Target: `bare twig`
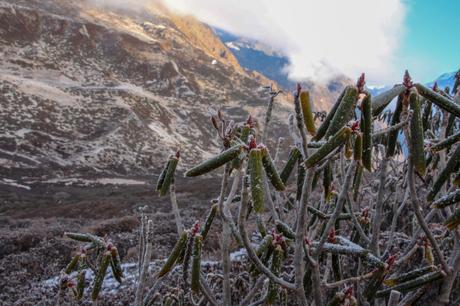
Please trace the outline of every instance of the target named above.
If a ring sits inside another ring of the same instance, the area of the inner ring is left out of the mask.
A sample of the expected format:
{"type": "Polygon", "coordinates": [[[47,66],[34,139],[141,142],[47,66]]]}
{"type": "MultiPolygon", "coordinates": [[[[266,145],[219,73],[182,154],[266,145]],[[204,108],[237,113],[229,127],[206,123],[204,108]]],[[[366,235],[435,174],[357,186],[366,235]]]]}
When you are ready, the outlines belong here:
{"type": "Polygon", "coordinates": [[[177,232],[179,236],[182,232],[183,232],[184,228],[181,218],[178,205],[177,200],[175,189],[175,183],[173,182],[170,187],[170,198],[175,219],[177,232]]]}
{"type": "Polygon", "coordinates": [[[272,273],[270,269],[263,264],[256,254],[251,245],[245,228],[246,224],[246,217],[248,209],[248,184],[243,176],[242,199],[241,201],[238,219],[238,225],[243,244],[251,261],[255,264],[258,270],[263,273],[271,280],[279,285],[291,290],[295,290],[296,288],[293,283],[288,282],[283,279],[276,276],[272,273]]]}
{"type": "Polygon", "coordinates": [[[252,299],[253,299],[256,294],[262,287],[266,279],[266,277],[264,276],[260,276],[256,281],[253,286],[252,288],[242,300],[239,305],[242,306],[248,305],[252,299]]]}
{"type": "Polygon", "coordinates": [[[330,289],[342,286],[348,283],[355,283],[368,279],[372,277],[374,273],[374,271],[373,271],[366,274],[357,276],[356,277],[352,277],[345,279],[332,283],[324,283],[324,286],[329,289],[330,289]]]}
{"type": "MultiPolygon", "coordinates": [[[[304,238],[306,227],[306,217],[308,201],[311,191],[311,185],[314,173],[314,168],[310,168],[307,172],[302,188],[302,192],[300,201],[299,206],[299,210],[297,222],[297,226],[295,234],[296,239],[294,249],[294,258],[293,262],[295,271],[295,281],[296,291],[298,298],[298,303],[301,305],[307,305],[307,302],[304,291],[303,279],[304,275],[305,265],[303,258],[303,254],[304,238]]],[[[315,299],[317,303],[321,304],[321,293],[317,292],[315,295],[315,299]]]]}
{"type": "MultiPolygon", "coordinates": [[[[412,161],[411,147],[409,144],[408,169],[407,174],[407,178],[412,206],[418,222],[426,236],[430,242],[441,264],[444,271],[449,275],[450,269],[438,244],[431,232],[421,212],[420,207],[419,201],[417,196],[414,178],[414,167],[412,161]]],[[[407,126],[404,130],[406,139],[410,139],[410,135],[407,126]]]]}
{"type": "Polygon", "coordinates": [[[227,187],[228,177],[228,171],[229,169],[228,164],[224,167],[224,172],[222,180],[218,206],[223,224],[222,233],[222,242],[221,247],[223,274],[223,305],[227,306],[231,305],[231,298],[230,275],[230,268],[229,247],[229,243],[228,238],[230,235],[230,231],[228,223],[225,219],[225,214],[224,199],[227,187]]]}
{"type": "Polygon", "coordinates": [[[323,244],[325,243],[330,230],[335,223],[340,213],[342,212],[344,203],[346,200],[347,194],[349,190],[350,185],[353,172],[357,162],[353,160],[349,166],[346,174],[344,182],[342,186],[342,189],[339,195],[335,209],[332,216],[329,219],[325,227],[319,242],[316,252],[317,252],[316,256],[318,256],[322,251],[323,244]]]}
{"type": "MultiPolygon", "coordinates": [[[[374,141],[375,141],[381,136],[392,132],[400,129],[407,125],[410,121],[410,116],[407,117],[407,118],[399,123],[378,131],[374,132],[372,135],[374,141]]],[[[409,114],[411,114],[410,111],[409,114]]]]}
{"type": "Polygon", "coordinates": [[[369,244],[370,243],[370,239],[369,238],[365,233],[354,212],[353,213],[353,208],[354,204],[352,200],[348,194],[347,195],[347,205],[350,212],[351,218],[356,229],[357,229],[358,233],[363,240],[364,240],[366,244],[369,244]]]}
{"type": "Polygon", "coordinates": [[[274,99],[282,92],[280,91],[275,91],[274,92],[273,87],[271,84],[269,95],[270,93],[270,98],[268,103],[266,112],[265,116],[265,120],[262,138],[261,139],[262,142],[266,141],[266,138],[268,134],[268,129],[270,121],[272,116],[272,112],[274,103],[274,99]]]}
{"type": "Polygon", "coordinates": [[[153,221],[149,219],[148,223],[147,228],[146,242],[143,262],[139,277],[138,286],[136,290],[135,299],[135,306],[141,306],[143,301],[143,296],[146,278],[151,257],[153,245],[153,221]]]}
{"type": "Polygon", "coordinates": [[[385,156],[382,160],[379,178],[380,184],[379,182],[379,187],[375,209],[375,213],[373,217],[372,228],[372,237],[370,245],[370,250],[379,257],[380,252],[379,247],[380,233],[380,229],[382,221],[383,203],[383,199],[385,188],[385,184],[387,169],[387,162],[388,160],[385,156]]]}

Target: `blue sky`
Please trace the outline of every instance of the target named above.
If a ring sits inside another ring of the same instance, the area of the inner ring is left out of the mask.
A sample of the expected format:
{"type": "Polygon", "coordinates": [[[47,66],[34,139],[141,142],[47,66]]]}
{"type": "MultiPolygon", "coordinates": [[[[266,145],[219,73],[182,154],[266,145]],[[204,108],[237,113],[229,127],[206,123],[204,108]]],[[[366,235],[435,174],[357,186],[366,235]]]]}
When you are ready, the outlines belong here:
{"type": "Polygon", "coordinates": [[[460,69],[460,0],[439,0],[435,1],[427,0],[406,0],[405,2],[407,11],[405,21],[405,32],[400,48],[400,57],[398,64],[401,68],[406,67],[412,73],[414,77],[424,82],[430,81],[437,77],[442,73],[454,71],[460,69]]]}

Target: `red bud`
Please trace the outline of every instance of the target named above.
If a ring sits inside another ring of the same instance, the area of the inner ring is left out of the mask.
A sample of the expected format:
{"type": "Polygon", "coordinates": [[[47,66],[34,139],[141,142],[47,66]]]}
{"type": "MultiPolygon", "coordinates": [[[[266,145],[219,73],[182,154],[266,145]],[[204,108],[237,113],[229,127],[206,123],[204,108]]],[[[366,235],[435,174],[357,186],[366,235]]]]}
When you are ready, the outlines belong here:
{"type": "Polygon", "coordinates": [[[405,70],[404,76],[403,79],[403,85],[407,88],[405,89],[409,89],[413,87],[413,83],[410,75],[409,74],[408,70],[405,70]]]}
{"type": "Polygon", "coordinates": [[[390,255],[387,260],[386,263],[388,264],[389,268],[393,266],[396,261],[396,257],[397,259],[396,255],[390,255]]]}
{"type": "Polygon", "coordinates": [[[355,132],[359,130],[360,124],[360,120],[355,120],[357,121],[354,121],[351,125],[352,132],[355,132]]]}
{"type": "Polygon", "coordinates": [[[328,238],[328,242],[332,243],[336,243],[336,233],[334,228],[332,228],[329,232],[328,236],[327,240],[328,238]]]}
{"type": "Polygon", "coordinates": [[[281,245],[284,241],[283,235],[279,233],[276,232],[276,230],[272,230],[273,242],[273,246],[281,245]]]}
{"type": "Polygon", "coordinates": [[[67,286],[68,288],[72,288],[76,286],[75,282],[73,281],[75,280],[69,279],[67,282],[67,286]]]}
{"type": "Polygon", "coordinates": [[[362,211],[362,217],[367,218],[369,214],[369,207],[364,207],[362,211]]]}
{"type": "Polygon", "coordinates": [[[347,288],[346,288],[344,292],[346,298],[348,298],[352,296],[353,292],[353,287],[351,286],[347,288]]]}
{"type": "Polygon", "coordinates": [[[195,236],[198,231],[200,230],[200,225],[198,219],[194,224],[191,229],[191,235],[194,236],[195,236]]]}
{"type": "Polygon", "coordinates": [[[359,93],[362,93],[364,89],[365,83],[366,83],[365,80],[365,73],[362,73],[358,79],[357,81],[357,85],[356,85],[358,89],[359,93]]]}
{"type": "Polygon", "coordinates": [[[426,239],[424,241],[424,246],[427,247],[431,245],[429,241],[426,239]]]}
{"type": "Polygon", "coordinates": [[[257,148],[257,145],[255,137],[253,135],[249,135],[248,144],[250,150],[253,149],[257,148]]]}
{"type": "Polygon", "coordinates": [[[249,116],[246,123],[250,128],[253,128],[255,125],[255,123],[253,118],[250,114],[249,116]]]}

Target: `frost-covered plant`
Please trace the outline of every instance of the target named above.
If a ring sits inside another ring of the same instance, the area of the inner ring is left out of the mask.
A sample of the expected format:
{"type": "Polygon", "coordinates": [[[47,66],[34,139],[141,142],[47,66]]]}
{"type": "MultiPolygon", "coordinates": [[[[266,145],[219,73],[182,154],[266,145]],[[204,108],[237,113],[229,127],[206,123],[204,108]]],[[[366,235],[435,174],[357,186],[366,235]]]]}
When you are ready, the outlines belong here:
{"type": "Polygon", "coordinates": [[[118,249],[109,241],[103,238],[90,234],[74,233],[68,232],[64,234],[69,238],[79,242],[84,243],[66,267],[61,273],[59,284],[59,289],[58,304],[61,305],[67,292],[70,290],[77,301],[82,300],[87,282],[86,278],[86,270],[89,269],[93,271],[95,275],[91,291],[91,298],[93,305],[97,305],[98,298],[102,287],[103,282],[110,268],[115,279],[121,284],[123,277],[123,272],[121,265],[118,249]],[[75,277],[71,273],[76,271],[75,277]]]}
{"type": "Polygon", "coordinates": [[[277,91],[270,87],[270,97],[260,137],[254,116],[240,124],[228,119],[219,111],[210,118],[222,142],[221,153],[185,171],[185,177],[196,177],[219,170],[223,172],[219,196],[210,208],[207,217],[184,230],[175,196],[174,179],[180,158],[179,153],[170,157],[158,179],[157,190],[161,195],[170,195],[179,237],[164,264],[154,275],[145,275],[152,243],[148,235],[141,236],[140,278],[135,305],[150,305],[158,299],[163,280],[174,270],[179,270],[183,277],[175,289],[162,297],[162,304],[175,303],[226,305],[292,304],[303,305],[370,305],[386,303],[390,305],[406,305],[425,300],[437,305],[456,304],[459,299],[457,277],[460,267],[460,236],[457,228],[460,223],[459,193],[460,177],[460,134],[457,123],[460,112],[460,71],[452,93],[414,83],[406,70],[402,83],[374,97],[366,88],[364,74],[359,77],[356,85],[347,85],[328,114],[313,111],[313,97],[299,85],[293,94],[295,112],[289,117],[289,136],[294,144],[285,163],[279,161],[282,139],[270,141],[278,144],[275,151],[269,147],[269,129],[277,91]],[[218,218],[222,223],[221,242],[221,270],[206,275],[201,268],[202,251],[209,239],[209,231],[218,218]],[[229,246],[232,241],[244,249],[243,273],[234,273],[229,254],[229,246]],[[217,278],[223,282],[218,290],[209,283],[217,278]],[[397,103],[393,111],[384,111],[395,98],[397,103]],[[248,223],[254,223],[252,236],[248,232],[248,223]],[[147,276],[153,285],[145,289],[147,276]],[[231,207],[235,205],[239,208],[236,213],[231,207]],[[250,236],[259,238],[251,241],[250,236]]]}

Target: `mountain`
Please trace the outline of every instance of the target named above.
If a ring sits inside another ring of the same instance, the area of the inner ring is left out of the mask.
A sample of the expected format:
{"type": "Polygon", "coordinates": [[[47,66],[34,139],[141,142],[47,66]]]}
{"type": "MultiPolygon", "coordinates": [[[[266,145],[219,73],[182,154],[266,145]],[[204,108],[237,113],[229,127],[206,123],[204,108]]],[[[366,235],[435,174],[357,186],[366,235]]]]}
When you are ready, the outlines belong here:
{"type": "Polygon", "coordinates": [[[289,90],[295,87],[296,83],[300,81],[306,89],[310,91],[314,101],[314,106],[316,110],[329,110],[336,97],[340,94],[344,86],[353,81],[344,76],[339,76],[330,81],[326,84],[322,84],[309,80],[291,80],[288,75],[287,68],[290,63],[288,57],[281,52],[276,50],[270,46],[254,39],[249,39],[238,36],[219,28],[214,28],[215,32],[225,44],[237,59],[241,66],[249,70],[256,71],[277,82],[284,90],[289,90]]]}
{"type": "MultiPolygon", "coordinates": [[[[228,118],[242,123],[250,115],[262,121],[268,99],[266,86],[279,81],[285,92],[277,97],[271,130],[274,136],[285,135],[288,114],[293,111],[291,91],[296,83],[288,80],[282,69],[287,62],[286,58],[259,43],[228,40],[223,32],[216,34],[215,30],[191,17],[175,15],[156,2],[143,10],[96,5],[101,1],[41,0],[0,0],[0,100],[2,104],[0,108],[0,175],[8,180],[27,181],[58,180],[65,177],[143,176],[158,172],[169,155],[179,149],[182,153],[181,171],[193,163],[219,152],[220,142],[209,120],[210,111],[221,109],[228,118]]],[[[303,88],[310,90],[315,110],[328,110],[343,88],[350,80],[344,77],[324,85],[303,81],[303,88]]]]}
{"type": "Polygon", "coordinates": [[[450,90],[450,93],[452,93],[455,81],[455,76],[459,72],[455,71],[453,72],[445,73],[441,75],[433,81],[425,85],[432,87],[436,81],[439,88],[444,90],[448,86],[450,90]]]}
{"type": "Polygon", "coordinates": [[[240,65],[250,70],[258,71],[269,78],[276,81],[281,86],[286,89],[295,87],[295,82],[288,79],[288,75],[285,70],[289,63],[289,59],[285,56],[266,45],[254,40],[246,39],[237,36],[218,28],[214,28],[215,32],[226,45],[239,61],[240,65]]]}
{"type": "MultiPolygon", "coordinates": [[[[125,10],[95,5],[88,1],[54,0],[1,0],[0,5],[0,101],[0,176],[17,179],[43,180],[56,177],[122,175],[147,175],[157,172],[169,155],[180,148],[182,152],[182,169],[219,151],[220,142],[210,124],[209,110],[222,108],[224,114],[238,122],[245,121],[249,113],[258,118],[262,118],[269,95],[261,88],[273,82],[259,73],[243,69],[233,55],[209,27],[192,18],[175,16],[159,5],[153,5],[145,10],[125,10]]],[[[288,114],[293,108],[287,96],[278,96],[273,122],[273,132],[284,130],[288,114]]]]}

